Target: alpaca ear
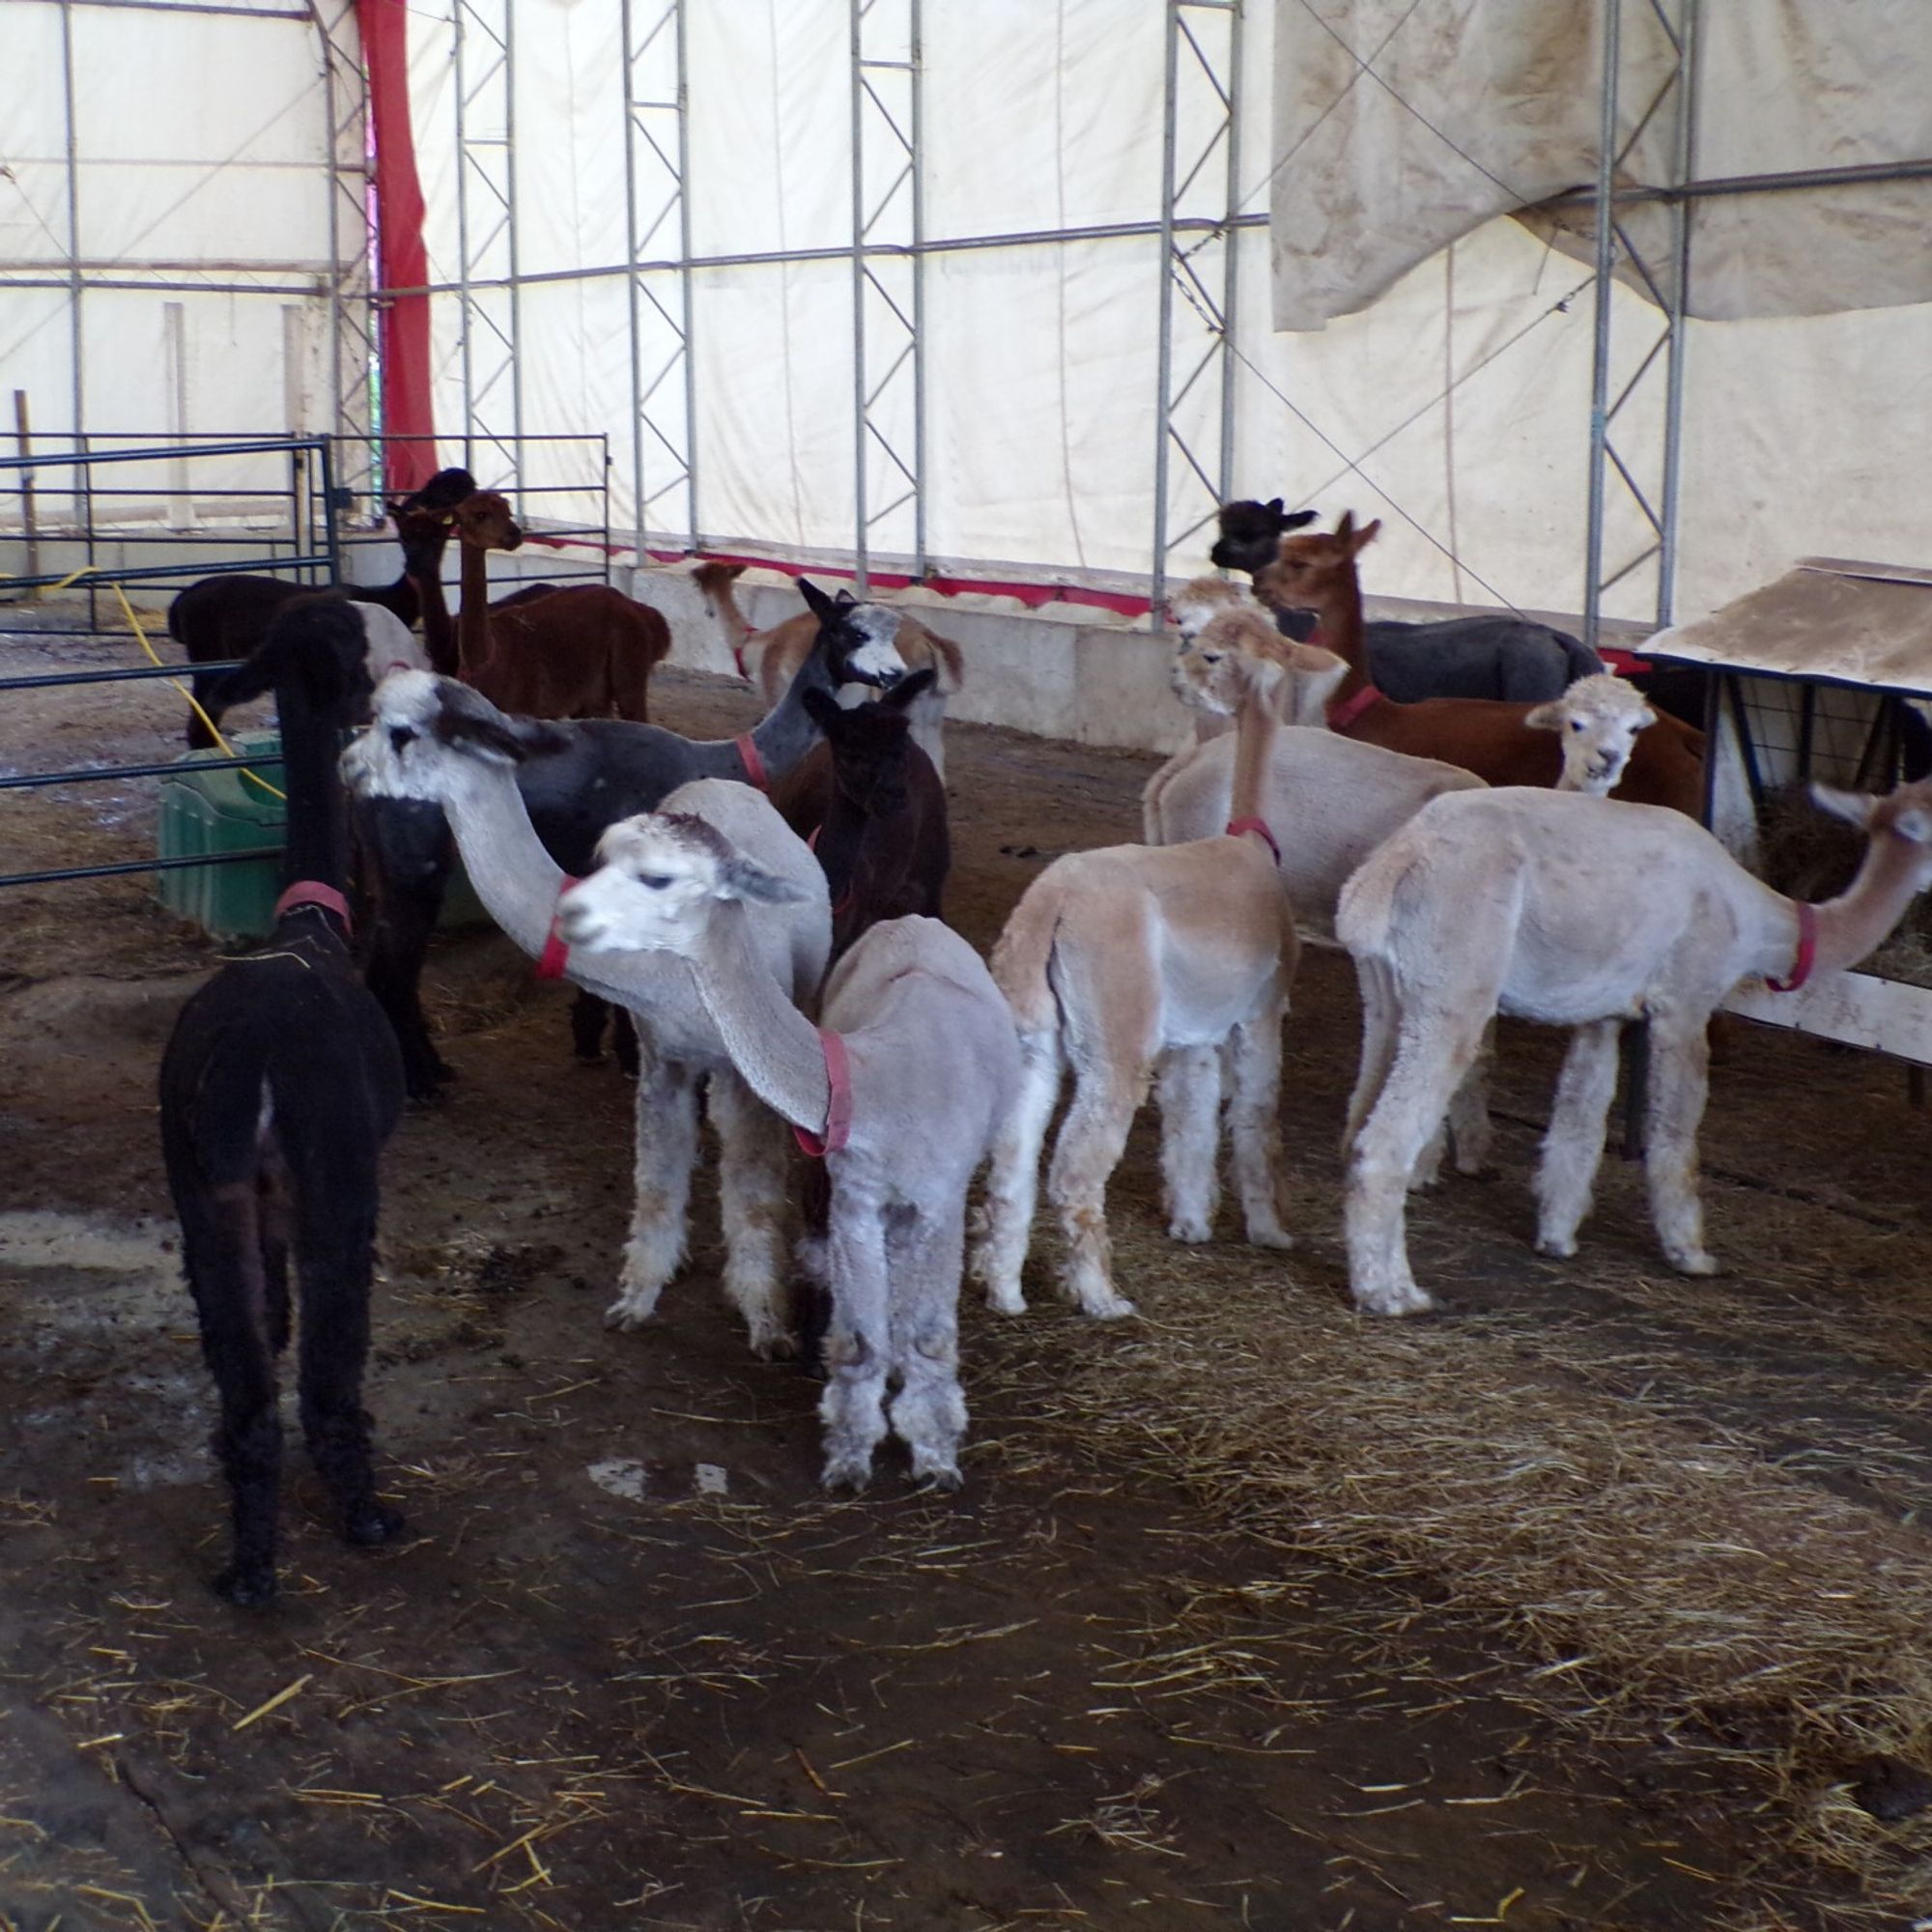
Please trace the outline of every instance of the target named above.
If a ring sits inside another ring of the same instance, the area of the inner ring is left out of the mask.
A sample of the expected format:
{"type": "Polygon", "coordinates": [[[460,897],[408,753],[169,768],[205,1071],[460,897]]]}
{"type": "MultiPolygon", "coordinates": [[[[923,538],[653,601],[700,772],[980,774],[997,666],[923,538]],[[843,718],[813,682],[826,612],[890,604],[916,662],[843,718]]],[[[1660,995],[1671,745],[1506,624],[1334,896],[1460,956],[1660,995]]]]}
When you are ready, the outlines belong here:
{"type": "Polygon", "coordinates": [[[1891,820],[1890,829],[1915,843],[1923,844],[1932,841],[1932,815],[1922,808],[1914,806],[1901,810],[1891,820]]]}
{"type": "Polygon", "coordinates": [[[1536,706],[1524,716],[1521,722],[1526,727],[1553,731],[1562,729],[1563,715],[1560,705],[1553,700],[1536,706]]]}
{"type": "MultiPolygon", "coordinates": [[[[1281,526],[1284,530],[1298,528],[1316,521],[1318,514],[1314,509],[1306,509],[1281,517],[1281,526]]],[[[1281,499],[1276,499],[1278,509],[1281,499]]]]}
{"type": "Polygon", "coordinates": [[[1280,496],[1268,501],[1264,507],[1272,515],[1277,518],[1281,517],[1285,509],[1284,500],[1280,496]]]}
{"type": "Polygon", "coordinates": [[[895,686],[879,700],[884,708],[895,711],[903,711],[934,686],[938,679],[938,669],[930,665],[911,673],[895,686]]]}
{"type": "Polygon", "coordinates": [[[807,890],[798,884],[763,869],[743,857],[734,854],[720,863],[716,897],[770,903],[786,903],[802,901],[809,895],[807,890]]]}
{"type": "Polygon", "coordinates": [[[438,680],[438,713],[432,724],[436,737],[450,745],[468,747],[486,755],[518,764],[532,755],[561,750],[569,741],[568,734],[550,722],[507,717],[468,687],[445,678],[438,680]]]}
{"type": "Polygon", "coordinates": [[[1862,829],[1868,826],[1872,813],[1880,801],[1866,794],[1842,791],[1814,781],[1809,787],[1813,803],[1820,809],[1862,829]]]}
{"type": "Polygon", "coordinates": [[[1347,544],[1352,540],[1354,531],[1352,510],[1344,512],[1333,534],[1339,542],[1347,544]]]}
{"type": "Polygon", "coordinates": [[[836,623],[838,615],[838,607],[809,580],[801,576],[797,581],[798,587],[810,611],[825,625],[836,623]]]}
{"type": "Polygon", "coordinates": [[[1658,722],[1658,712],[1646,703],[1638,715],[1636,729],[1641,730],[1647,728],[1658,722]]]}
{"type": "Polygon", "coordinates": [[[1353,536],[1350,546],[1351,553],[1357,554],[1369,543],[1374,540],[1381,526],[1380,519],[1375,519],[1353,536]]]}

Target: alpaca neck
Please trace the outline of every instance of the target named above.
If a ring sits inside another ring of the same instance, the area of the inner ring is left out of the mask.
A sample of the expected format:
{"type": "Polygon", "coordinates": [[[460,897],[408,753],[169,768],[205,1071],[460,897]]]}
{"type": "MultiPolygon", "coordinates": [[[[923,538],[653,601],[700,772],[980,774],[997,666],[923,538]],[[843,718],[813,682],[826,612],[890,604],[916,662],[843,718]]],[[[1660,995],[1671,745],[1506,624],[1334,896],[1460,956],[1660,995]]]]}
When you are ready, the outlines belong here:
{"type": "Polygon", "coordinates": [[[346,876],[346,824],[337,763],[344,722],[338,706],[318,705],[301,681],[290,679],[277,687],[276,697],[282,743],[287,827],[283,882],[314,881],[342,891],[346,876]]]}
{"type": "Polygon", "coordinates": [[[447,606],[440,574],[440,554],[434,558],[424,558],[422,567],[413,575],[420,603],[424,646],[432,668],[438,675],[460,677],[462,659],[457,633],[447,606]]]}
{"type": "Polygon", "coordinates": [[[760,966],[748,926],[748,913],[743,901],[720,900],[712,903],[708,920],[687,956],[700,999],[734,1066],[759,1098],[789,1122],[814,1133],[824,1128],[830,1104],[830,1084],[818,1029],[790,1002],[774,977],[760,966]]]}
{"type": "Polygon", "coordinates": [[[1263,802],[1272,757],[1282,723],[1274,704],[1252,685],[1244,694],[1236,720],[1236,742],[1230,816],[1234,819],[1264,819],[1263,802]]]}
{"type": "Polygon", "coordinates": [[[535,956],[543,951],[566,876],[538,839],[511,766],[450,753],[442,804],[470,883],[492,919],[520,949],[535,956]]]}
{"type": "MultiPolygon", "coordinates": [[[[1888,937],[1917,893],[1921,853],[1916,844],[1883,832],[1870,841],[1857,876],[1844,895],[1815,907],[1817,925],[1815,974],[1853,966],[1878,948],[1888,937]]],[[[1788,951],[1769,968],[1776,976],[1786,973],[1797,943],[1795,936],[1778,943],[1788,951]]]]}
{"type": "Polygon", "coordinates": [[[1317,637],[1321,646],[1343,659],[1350,668],[1331,694],[1331,706],[1344,702],[1373,683],[1369,672],[1358,573],[1351,559],[1345,564],[1325,592],[1320,606],[1317,637]]]}
{"type": "Polygon", "coordinates": [[[775,781],[792,769],[817,740],[820,732],[806,709],[805,696],[811,689],[834,695],[836,687],[826,664],[823,644],[815,641],[812,649],[800,666],[780,701],[753,730],[751,738],[771,779],[775,781]]]}
{"type": "Polygon", "coordinates": [[[458,674],[467,682],[474,683],[487,672],[491,652],[487,553],[482,547],[460,541],[460,604],[457,628],[458,674]]]}
{"type": "Polygon", "coordinates": [[[739,665],[743,668],[745,648],[753,634],[750,626],[736,601],[733,583],[727,581],[719,584],[712,594],[722,633],[739,665]]]}

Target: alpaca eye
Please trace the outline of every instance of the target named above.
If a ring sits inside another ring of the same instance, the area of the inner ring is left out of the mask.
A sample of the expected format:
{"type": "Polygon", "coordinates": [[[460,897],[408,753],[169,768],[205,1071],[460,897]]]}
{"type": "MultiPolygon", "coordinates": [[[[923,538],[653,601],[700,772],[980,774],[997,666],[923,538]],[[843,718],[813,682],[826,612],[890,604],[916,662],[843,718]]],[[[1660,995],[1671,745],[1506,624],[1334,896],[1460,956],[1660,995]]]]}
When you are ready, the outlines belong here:
{"type": "Polygon", "coordinates": [[[1583,722],[1579,720],[1572,720],[1570,727],[1573,732],[1580,732],[1584,729],[1583,722]]]}
{"type": "Polygon", "coordinates": [[[413,727],[398,725],[390,727],[389,736],[394,750],[400,752],[419,735],[413,727]]]}
{"type": "Polygon", "coordinates": [[[650,890],[663,890],[672,882],[669,875],[654,874],[638,874],[638,883],[650,890]]]}
{"type": "Polygon", "coordinates": [[[1204,662],[1210,665],[1219,663],[1221,659],[1218,653],[1205,652],[1201,654],[1204,662]]]}

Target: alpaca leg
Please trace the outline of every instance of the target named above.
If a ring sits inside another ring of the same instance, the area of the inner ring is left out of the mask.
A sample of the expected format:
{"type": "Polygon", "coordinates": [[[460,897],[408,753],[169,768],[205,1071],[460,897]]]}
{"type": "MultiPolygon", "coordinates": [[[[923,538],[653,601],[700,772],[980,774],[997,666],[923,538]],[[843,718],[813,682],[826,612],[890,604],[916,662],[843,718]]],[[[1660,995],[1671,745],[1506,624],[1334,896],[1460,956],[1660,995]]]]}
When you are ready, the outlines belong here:
{"type": "Polygon", "coordinates": [[[1495,1024],[1493,1016],[1484,1031],[1475,1062],[1449,1100],[1447,1124],[1457,1172],[1470,1178],[1480,1177],[1491,1169],[1492,1137],[1488,1099],[1488,1072],[1493,1058],[1495,1024]]]}
{"type": "Polygon", "coordinates": [[[710,1076],[706,1109],[721,1141],[719,1189],[727,1254],[723,1282],[725,1297],[745,1318],[753,1354],[768,1358],[796,1353],[796,1343],[787,1321],[782,1279],[787,1241],[786,1145],[789,1138],[782,1122],[755,1097],[734,1070],[721,1069],[710,1076]]]}
{"type": "Polygon", "coordinates": [[[958,1302],[964,1240],[963,1183],[960,1196],[931,1214],[920,1213],[888,1232],[888,1259],[892,1287],[892,1359],[903,1382],[890,1408],[892,1429],[908,1447],[914,1477],[951,1491],[963,1483],[956,1457],[967,1427],[967,1408],[958,1375],[958,1302]]]}
{"type": "Polygon", "coordinates": [[[197,1308],[204,1356],[216,1386],[220,1413],[213,1446],[230,1490],[233,1531],[231,1561],[214,1582],[217,1593],[239,1605],[269,1603],[276,1594],[275,1563],[281,1446],[273,1352],[269,1348],[253,1182],[245,1181],[214,1188],[193,1199],[176,1195],[183,1229],[185,1272],[197,1308]]]}
{"type": "Polygon", "coordinates": [[[1210,1240],[1219,1199],[1218,1155],[1222,1072],[1219,1046],[1192,1046],[1169,1050],[1159,1061],[1156,1088],[1160,1118],[1164,1207],[1171,1239],[1195,1243],[1210,1240]]]}
{"type": "Polygon", "coordinates": [[[829,1245],[834,1311],[824,1351],[829,1378],[820,1406],[825,1450],[823,1486],[862,1489],[869,1478],[873,1450],[887,1431],[884,1404],[892,1347],[885,1230],[879,1202],[840,1187],[835,1177],[829,1245]]]}
{"type": "Polygon", "coordinates": [[[1107,1181],[1122,1154],[1135,1112],[1147,1094],[1148,1069],[1140,1068],[1131,1085],[1101,1067],[1081,1068],[1074,1098],[1058,1137],[1047,1178],[1048,1199],[1060,1213],[1066,1249],[1064,1286],[1066,1295],[1088,1315],[1106,1321],[1133,1315],[1134,1305],[1117,1293],[1112,1280],[1112,1246],[1106,1219],[1105,1195],[1107,1181]]]}
{"type": "Polygon", "coordinates": [[[588,1064],[600,1062],[603,1057],[603,1037],[611,1009],[607,1002],[584,990],[579,988],[572,1003],[570,1020],[574,1055],[579,1061],[588,1064]]]}
{"type": "Polygon", "coordinates": [[[1230,1111],[1230,1129],[1236,1188],[1242,1204],[1247,1239],[1251,1244],[1279,1249],[1292,1247],[1293,1239],[1280,1221],[1283,1185],[1279,1108],[1283,1008],[1272,1004],[1263,1014],[1234,1030],[1234,1094],[1230,1111]]]}
{"type": "Polygon", "coordinates": [[[364,980],[389,1018],[403,1055],[407,1090],[412,1099],[434,1099],[439,1085],[454,1076],[436,1049],[420,1002],[420,976],[454,860],[454,844],[440,807],[423,802],[384,798],[358,801],[353,820],[375,896],[364,980]]]}
{"type": "Polygon", "coordinates": [[[1372,1113],[1354,1138],[1345,1193],[1345,1226],[1352,1293],[1359,1307],[1380,1314],[1397,1315],[1425,1311],[1435,1304],[1413,1280],[1406,1249],[1406,1199],[1415,1162],[1440,1122],[1450,1094],[1477,1056],[1481,1024],[1461,1024],[1451,1015],[1410,1013],[1406,1020],[1398,1050],[1372,1113]]]}
{"type": "Polygon", "coordinates": [[[639,1326],[653,1316],[662,1289],[676,1272],[685,1258],[690,1182],[697,1148],[697,1101],[695,1074],[684,1065],[669,1061],[651,1051],[640,1071],[636,1096],[635,1198],[617,1298],[606,1312],[606,1324],[628,1330],[639,1326]]]}
{"type": "Polygon", "coordinates": [[[1536,1248],[1543,1254],[1568,1259],[1577,1253],[1577,1230],[1591,1208],[1593,1187],[1601,1157],[1607,1116],[1616,1086],[1621,1021],[1607,1020],[1581,1026],[1575,1030],[1563,1065],[1535,1183],[1539,1210],[1536,1248]]]}
{"type": "Polygon", "coordinates": [[[1646,1174],[1654,1221],[1665,1255],[1679,1272],[1699,1277],[1719,1273],[1720,1264],[1704,1246],[1702,1210],[1698,1185],[1697,1134],[1707,1100],[1708,1073],[1707,1015],[1699,1014],[1688,1023],[1654,1013],[1647,1115],[1646,1174]]]}
{"type": "Polygon", "coordinates": [[[1021,1037],[1021,1082],[1009,1114],[999,1128],[993,1149],[984,1203],[980,1215],[971,1265],[974,1277],[983,1286],[988,1305],[1001,1313],[1017,1314],[1025,1310],[1020,1274],[1028,1251],[1037,1200],[1041,1148],[1061,1086],[1062,1066],[1058,1034],[1050,1032],[1021,1037]]]}

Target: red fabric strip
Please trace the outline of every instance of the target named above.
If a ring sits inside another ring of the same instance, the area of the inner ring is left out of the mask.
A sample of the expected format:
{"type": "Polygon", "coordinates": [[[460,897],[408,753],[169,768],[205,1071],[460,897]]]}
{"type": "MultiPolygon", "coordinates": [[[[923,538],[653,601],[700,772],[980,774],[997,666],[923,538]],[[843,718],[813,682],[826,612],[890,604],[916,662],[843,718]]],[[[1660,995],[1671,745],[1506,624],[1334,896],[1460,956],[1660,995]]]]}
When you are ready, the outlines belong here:
{"type": "Polygon", "coordinates": [[[1328,728],[1339,732],[1345,730],[1374,705],[1382,700],[1383,695],[1370,683],[1362,687],[1349,698],[1331,706],[1327,712],[1328,728]]]}
{"type": "Polygon", "coordinates": [[[293,883],[282,893],[273,909],[273,917],[277,922],[286,913],[299,906],[310,904],[318,905],[334,914],[340,921],[346,932],[353,930],[349,906],[343,894],[335,888],[316,880],[301,880],[293,883]]]}
{"type": "Polygon", "coordinates": [[[769,773],[750,732],[737,737],[734,742],[746,769],[747,781],[761,791],[769,791],[769,773]]]}
{"type": "Polygon", "coordinates": [[[1816,910],[1812,903],[1801,901],[1797,905],[1799,939],[1793,972],[1788,979],[1780,980],[1766,976],[1765,984],[1774,992],[1791,992],[1800,989],[1808,980],[1815,964],[1818,925],[1816,910]]]}
{"type": "MultiPolygon", "coordinates": [[[[356,0],[356,18],[368,74],[375,161],[374,188],[378,229],[380,281],[384,288],[421,288],[430,280],[423,235],[424,206],[414,155],[408,73],[408,10],[404,0],[356,0]]],[[[388,490],[403,494],[418,487],[437,470],[431,375],[431,313],[428,296],[403,296],[380,300],[385,478],[388,490]]]]}
{"type": "Polygon", "coordinates": [[[842,1036],[820,1028],[819,1033],[830,1091],[824,1134],[817,1136],[794,1124],[792,1133],[805,1154],[817,1158],[845,1148],[849,1142],[852,1108],[848,1057],[842,1036]]]}
{"type": "MultiPolygon", "coordinates": [[[[569,949],[559,933],[557,916],[554,914],[544,946],[534,968],[534,975],[538,980],[553,980],[563,977],[567,968],[569,949]]],[[[558,895],[558,900],[581,881],[577,878],[565,874],[558,895]]]]}
{"type": "Polygon", "coordinates": [[[1278,866],[1281,858],[1280,848],[1265,822],[1257,817],[1248,816],[1230,820],[1226,829],[1228,836],[1251,835],[1259,837],[1267,846],[1278,866]]]}

